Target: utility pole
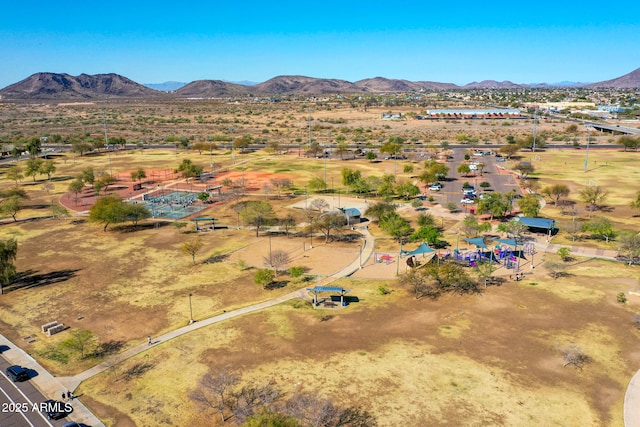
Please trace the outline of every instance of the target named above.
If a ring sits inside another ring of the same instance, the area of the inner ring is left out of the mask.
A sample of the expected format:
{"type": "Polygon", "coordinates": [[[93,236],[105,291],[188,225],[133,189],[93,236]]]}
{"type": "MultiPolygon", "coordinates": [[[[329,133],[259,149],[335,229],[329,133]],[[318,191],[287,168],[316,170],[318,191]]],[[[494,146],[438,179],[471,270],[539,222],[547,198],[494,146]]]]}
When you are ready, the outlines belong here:
{"type": "Polygon", "coordinates": [[[110,175],[112,178],[112,168],[110,152],[108,137],[107,123],[106,120],[106,112],[104,108],[103,110],[103,120],[104,124],[105,142],[106,148],[108,153],[109,165],[110,175]]]}
{"type": "Polygon", "coordinates": [[[533,131],[533,135],[532,152],[535,152],[536,146],[536,141],[537,131],[536,127],[537,123],[537,108],[538,107],[534,108],[534,112],[533,131]]]}

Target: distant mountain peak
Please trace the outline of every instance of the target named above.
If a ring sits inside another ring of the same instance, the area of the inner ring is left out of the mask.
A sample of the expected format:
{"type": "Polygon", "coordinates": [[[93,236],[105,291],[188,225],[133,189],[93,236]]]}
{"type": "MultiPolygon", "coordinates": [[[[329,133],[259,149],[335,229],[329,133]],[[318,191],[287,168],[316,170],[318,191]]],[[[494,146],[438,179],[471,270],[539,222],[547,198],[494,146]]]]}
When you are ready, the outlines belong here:
{"type": "Polygon", "coordinates": [[[61,73],[40,72],[36,73],[21,81],[0,90],[0,94],[3,99],[42,100],[76,100],[122,98],[136,98],[157,97],[160,93],[135,82],[127,78],[114,73],[90,75],[84,73],[77,76],[61,73]]]}

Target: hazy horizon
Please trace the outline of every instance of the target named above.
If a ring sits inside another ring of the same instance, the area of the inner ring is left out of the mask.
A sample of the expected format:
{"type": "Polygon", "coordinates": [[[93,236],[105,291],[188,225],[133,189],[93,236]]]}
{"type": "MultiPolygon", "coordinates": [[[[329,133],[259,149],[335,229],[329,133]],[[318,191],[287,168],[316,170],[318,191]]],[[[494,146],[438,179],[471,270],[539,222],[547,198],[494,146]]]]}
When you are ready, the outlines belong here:
{"type": "Polygon", "coordinates": [[[364,5],[329,0],[321,5],[302,3],[287,5],[248,1],[237,7],[230,4],[189,3],[188,7],[179,7],[170,2],[134,3],[115,0],[107,7],[85,3],[63,7],[59,4],[28,1],[8,4],[3,9],[6,18],[0,31],[3,66],[0,70],[0,87],[5,87],[38,72],[66,73],[71,75],[117,73],[140,83],[185,82],[207,79],[231,81],[262,82],[279,75],[298,75],[356,81],[377,76],[414,81],[433,81],[463,86],[473,81],[492,80],[525,84],[571,82],[590,83],[616,78],[640,67],[640,23],[637,19],[640,5],[635,3],[613,12],[544,1],[532,5],[509,2],[482,3],[466,1],[456,2],[454,10],[446,4],[368,2],[364,5]]]}

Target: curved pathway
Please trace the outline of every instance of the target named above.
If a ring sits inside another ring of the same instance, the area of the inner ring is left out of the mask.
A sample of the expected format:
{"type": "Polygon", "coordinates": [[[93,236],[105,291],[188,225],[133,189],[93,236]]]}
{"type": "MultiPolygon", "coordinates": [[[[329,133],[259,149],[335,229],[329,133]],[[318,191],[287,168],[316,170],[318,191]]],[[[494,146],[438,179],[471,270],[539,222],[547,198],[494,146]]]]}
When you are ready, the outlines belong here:
{"type": "MultiPolygon", "coordinates": [[[[297,298],[304,298],[308,295],[306,289],[299,289],[283,296],[234,310],[196,322],[169,332],[153,339],[151,347],[198,329],[239,316],[258,311],[297,298]]],[[[149,349],[149,344],[145,342],[129,349],[124,352],[114,356],[91,368],[72,377],[62,377],[56,378],[63,386],[70,390],[75,390],[81,382],[90,378],[128,359],[149,349]]],[[[325,285],[341,278],[348,277],[360,268],[360,255],[353,262],[341,270],[323,279],[319,285],[325,285]]],[[[363,234],[365,241],[363,248],[362,259],[364,263],[373,253],[375,242],[374,238],[369,232],[367,227],[358,230],[363,234]]]]}

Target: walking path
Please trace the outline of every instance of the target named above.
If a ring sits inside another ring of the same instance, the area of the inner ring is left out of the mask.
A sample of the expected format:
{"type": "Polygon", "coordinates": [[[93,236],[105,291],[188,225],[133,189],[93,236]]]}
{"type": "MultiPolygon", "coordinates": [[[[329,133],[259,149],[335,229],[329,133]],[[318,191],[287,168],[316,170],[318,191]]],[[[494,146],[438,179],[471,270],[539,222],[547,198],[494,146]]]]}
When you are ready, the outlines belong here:
{"type": "MultiPolygon", "coordinates": [[[[85,371],[73,376],[61,377],[54,377],[24,351],[0,334],[0,344],[10,348],[2,353],[8,361],[37,371],[38,375],[30,380],[45,395],[54,398],[64,390],[74,390],[84,381],[120,363],[153,347],[190,332],[236,317],[264,309],[297,298],[303,299],[308,297],[307,289],[300,289],[287,294],[259,303],[231,311],[187,325],[152,339],[151,345],[145,342],[107,359],[101,363],[85,371]]],[[[365,226],[359,229],[364,238],[362,253],[354,261],[344,268],[329,276],[322,279],[319,284],[324,285],[339,279],[349,276],[359,269],[374,252],[375,238],[369,233],[368,228],[365,226]]],[[[73,420],[95,427],[105,426],[77,398],[74,402],[73,420]]]]}
{"type": "MultiPolygon", "coordinates": [[[[25,352],[0,334],[0,345],[5,345],[9,347],[3,354],[8,361],[36,370],[40,374],[31,380],[45,395],[53,397],[58,396],[62,390],[75,390],[80,383],[120,363],[157,345],[195,330],[236,317],[264,309],[297,298],[308,298],[308,292],[304,289],[300,289],[279,297],[231,311],[190,324],[154,338],[151,345],[145,342],[116,355],[93,367],[74,376],[62,377],[54,377],[25,352]]],[[[317,284],[323,286],[342,278],[348,277],[361,268],[373,254],[375,247],[375,240],[366,226],[359,229],[365,239],[361,254],[347,266],[322,280],[317,284]]],[[[624,427],[640,427],[640,371],[638,371],[630,382],[625,395],[624,410],[624,427]]],[[[541,252],[555,252],[562,247],[569,247],[572,253],[576,255],[614,260],[618,252],[609,250],[552,244],[547,242],[537,242],[536,245],[541,252]]],[[[74,405],[74,420],[93,426],[105,426],[81,402],[76,399],[74,405]]]]}

